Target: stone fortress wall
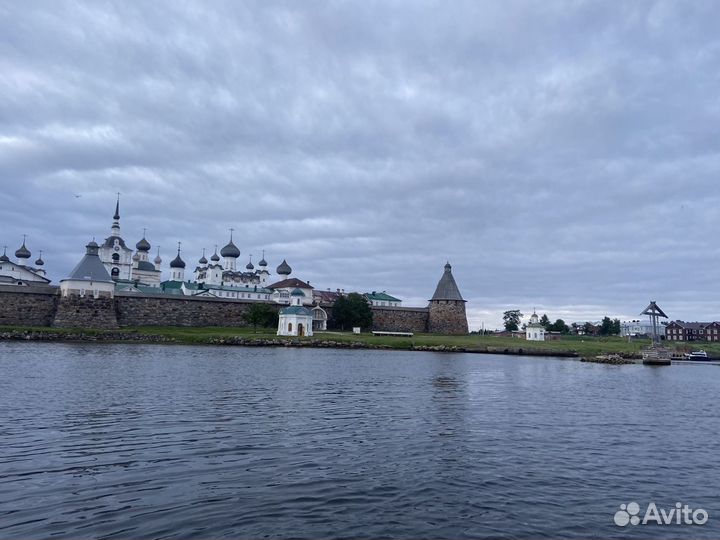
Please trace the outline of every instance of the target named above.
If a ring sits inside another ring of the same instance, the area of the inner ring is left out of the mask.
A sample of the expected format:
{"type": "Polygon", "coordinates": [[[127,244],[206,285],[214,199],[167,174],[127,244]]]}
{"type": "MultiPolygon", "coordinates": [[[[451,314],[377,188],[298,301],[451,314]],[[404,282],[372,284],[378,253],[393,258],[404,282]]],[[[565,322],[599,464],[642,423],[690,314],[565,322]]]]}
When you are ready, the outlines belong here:
{"type": "MultiPolygon", "coordinates": [[[[0,286],[0,326],[21,326],[112,329],[122,327],[155,326],[199,327],[248,327],[245,315],[254,302],[240,300],[129,293],[117,293],[114,299],[70,296],[61,298],[56,287],[28,287],[0,286]]],[[[458,313],[443,313],[431,314],[435,308],[433,303],[428,308],[396,307],[373,307],[374,325],[373,330],[448,333],[454,324],[458,324],[458,313]]],[[[277,310],[284,306],[269,302],[270,307],[277,310]]],[[[464,318],[463,306],[464,333],[467,333],[467,322],[464,318]]],[[[331,318],[333,308],[324,308],[331,318]]]]}

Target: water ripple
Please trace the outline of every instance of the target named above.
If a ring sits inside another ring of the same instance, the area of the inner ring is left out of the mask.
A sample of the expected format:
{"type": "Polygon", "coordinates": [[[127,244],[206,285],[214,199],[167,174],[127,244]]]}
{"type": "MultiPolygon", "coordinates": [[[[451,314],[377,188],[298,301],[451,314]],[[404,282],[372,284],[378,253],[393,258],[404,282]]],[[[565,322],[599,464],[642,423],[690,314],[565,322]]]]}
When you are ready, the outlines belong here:
{"type": "Polygon", "coordinates": [[[297,350],[159,346],[1,343],[0,413],[0,537],[5,538],[490,538],[673,538],[690,533],[696,538],[718,538],[719,488],[712,472],[720,465],[720,416],[717,411],[720,371],[714,366],[653,370],[636,366],[599,366],[564,360],[397,352],[297,350]],[[687,530],[676,527],[620,529],[611,520],[620,503],[634,501],[670,506],[679,500],[710,511],[709,524],[687,530]]]}

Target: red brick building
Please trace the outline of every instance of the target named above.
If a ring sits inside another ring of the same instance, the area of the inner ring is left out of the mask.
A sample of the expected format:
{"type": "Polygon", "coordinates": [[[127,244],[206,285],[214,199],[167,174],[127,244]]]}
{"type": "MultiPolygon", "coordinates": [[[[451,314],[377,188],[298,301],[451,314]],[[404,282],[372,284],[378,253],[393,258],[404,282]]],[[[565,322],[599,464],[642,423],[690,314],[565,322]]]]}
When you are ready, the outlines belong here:
{"type": "Polygon", "coordinates": [[[694,322],[672,321],[666,325],[665,331],[666,339],[670,341],[720,341],[720,322],[694,322]]]}

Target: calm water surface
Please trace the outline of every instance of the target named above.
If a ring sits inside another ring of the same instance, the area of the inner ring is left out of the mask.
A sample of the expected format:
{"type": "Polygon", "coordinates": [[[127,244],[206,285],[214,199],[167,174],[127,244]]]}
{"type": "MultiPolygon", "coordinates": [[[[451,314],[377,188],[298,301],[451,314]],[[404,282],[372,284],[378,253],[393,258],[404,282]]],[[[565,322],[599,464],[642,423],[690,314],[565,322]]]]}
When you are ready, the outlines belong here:
{"type": "Polygon", "coordinates": [[[591,365],[569,360],[431,353],[159,346],[0,343],[0,538],[296,538],[538,538],[547,537],[680,538],[720,538],[720,366],[674,366],[666,368],[591,365]],[[705,526],[615,526],[612,519],[620,504],[635,501],[672,507],[677,500],[707,510],[711,518],[705,526]]]}

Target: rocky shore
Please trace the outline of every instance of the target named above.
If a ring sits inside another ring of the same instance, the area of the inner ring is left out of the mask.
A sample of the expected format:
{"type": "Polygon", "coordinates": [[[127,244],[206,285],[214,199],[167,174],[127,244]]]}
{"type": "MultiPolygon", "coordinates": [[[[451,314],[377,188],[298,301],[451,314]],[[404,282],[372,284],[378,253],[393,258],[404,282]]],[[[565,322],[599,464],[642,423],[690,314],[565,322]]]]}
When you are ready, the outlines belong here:
{"type": "Polygon", "coordinates": [[[590,357],[585,357],[581,358],[582,362],[596,363],[616,365],[637,364],[637,360],[641,358],[639,355],[631,355],[611,354],[609,355],[601,355],[590,357]]]}

